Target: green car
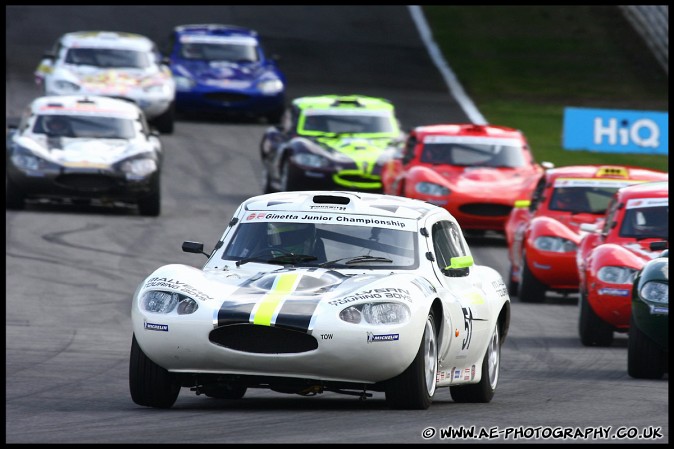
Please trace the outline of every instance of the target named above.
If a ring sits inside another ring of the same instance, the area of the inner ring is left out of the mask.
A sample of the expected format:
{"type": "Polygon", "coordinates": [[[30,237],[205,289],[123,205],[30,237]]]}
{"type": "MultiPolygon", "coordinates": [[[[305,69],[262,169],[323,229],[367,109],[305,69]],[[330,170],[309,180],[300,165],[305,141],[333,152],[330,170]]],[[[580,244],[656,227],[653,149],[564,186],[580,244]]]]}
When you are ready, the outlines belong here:
{"type": "Polygon", "coordinates": [[[383,189],[381,180],[382,170],[386,162],[391,159],[404,140],[405,135],[402,131],[392,103],[386,99],[357,95],[324,95],[295,98],[284,113],[281,123],[266,130],[261,142],[261,157],[263,165],[262,187],[264,192],[307,190],[339,190],[381,193],[383,189]]]}
{"type": "MultiPolygon", "coordinates": [[[[649,379],[660,379],[668,369],[668,280],[669,276],[668,265],[668,249],[665,249],[660,256],[649,261],[636,275],[633,285],[631,317],[629,330],[628,351],[628,373],[632,378],[649,379]]],[[[651,243],[650,248],[655,251],[666,248],[667,242],[661,241],[651,243]]]]}

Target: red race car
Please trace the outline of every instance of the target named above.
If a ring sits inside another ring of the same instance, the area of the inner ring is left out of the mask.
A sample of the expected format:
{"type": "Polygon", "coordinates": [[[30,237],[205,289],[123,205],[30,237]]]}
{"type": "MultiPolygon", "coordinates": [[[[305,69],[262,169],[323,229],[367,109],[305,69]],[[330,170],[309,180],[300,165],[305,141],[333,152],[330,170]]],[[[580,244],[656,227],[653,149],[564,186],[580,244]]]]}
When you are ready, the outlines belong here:
{"type": "Polygon", "coordinates": [[[459,221],[463,230],[473,234],[480,234],[487,230],[503,233],[505,223],[516,199],[529,196],[544,171],[544,167],[553,167],[548,163],[539,164],[535,162],[524,135],[520,131],[502,126],[467,124],[440,124],[415,127],[409,134],[401,154],[387,163],[383,168],[382,181],[384,193],[427,201],[445,208],[459,221]]]}
{"type": "Polygon", "coordinates": [[[668,180],[668,173],[643,168],[624,166],[580,165],[561,167],[547,170],[535,188],[530,200],[517,201],[506,223],[505,230],[511,272],[507,275],[509,294],[518,296],[521,302],[543,302],[548,290],[566,294],[578,292],[579,282],[576,253],[581,237],[585,232],[580,229],[581,224],[595,224],[603,220],[610,200],[618,189],[633,184],[650,181],[668,180]]]}
{"type": "Polygon", "coordinates": [[[668,238],[668,182],[653,182],[621,188],[616,193],[607,210],[602,226],[583,226],[589,231],[581,240],[576,257],[580,282],[579,333],[582,344],[586,346],[610,346],[613,340],[613,331],[626,332],[629,328],[631,309],[632,287],[635,274],[650,260],[660,255],[663,251],[657,244],[651,249],[652,242],[664,243],[668,238]]]}

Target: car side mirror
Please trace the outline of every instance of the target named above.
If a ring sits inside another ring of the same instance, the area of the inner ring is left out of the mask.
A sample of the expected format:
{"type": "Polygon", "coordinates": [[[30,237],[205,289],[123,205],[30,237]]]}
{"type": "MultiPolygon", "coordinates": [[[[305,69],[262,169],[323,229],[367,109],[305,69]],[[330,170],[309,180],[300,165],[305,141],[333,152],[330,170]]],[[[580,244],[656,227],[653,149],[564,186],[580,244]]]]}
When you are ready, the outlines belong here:
{"type": "Polygon", "coordinates": [[[182,245],[182,250],[185,252],[191,253],[202,254],[206,255],[207,257],[210,255],[203,251],[203,243],[199,242],[188,241],[184,241],[182,245]]]}
{"type": "Polygon", "coordinates": [[[48,51],[44,53],[42,57],[45,59],[51,60],[53,61],[56,57],[56,56],[52,51],[48,51]]]}
{"type": "Polygon", "coordinates": [[[458,257],[452,257],[450,260],[450,265],[442,269],[442,273],[446,276],[451,277],[461,277],[469,275],[469,267],[473,265],[474,263],[472,256],[460,256],[458,257]]]}
{"type": "Polygon", "coordinates": [[[664,250],[668,248],[668,242],[666,241],[654,241],[649,244],[649,247],[651,251],[655,251],[664,250]]]}
{"type": "Polygon", "coordinates": [[[597,229],[597,225],[594,223],[581,223],[580,228],[581,231],[586,231],[584,232],[592,233],[596,231],[597,229]]]}

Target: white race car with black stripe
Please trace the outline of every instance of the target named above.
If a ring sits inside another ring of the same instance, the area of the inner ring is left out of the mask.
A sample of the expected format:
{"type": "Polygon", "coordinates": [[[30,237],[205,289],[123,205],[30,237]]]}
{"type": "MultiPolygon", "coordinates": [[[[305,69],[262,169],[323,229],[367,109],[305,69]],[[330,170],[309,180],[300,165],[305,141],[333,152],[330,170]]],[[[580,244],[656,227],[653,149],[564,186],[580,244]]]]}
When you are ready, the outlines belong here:
{"type": "Polygon", "coordinates": [[[130,393],[135,404],[169,409],[176,401],[182,386],[212,398],[241,399],[249,388],[268,388],[278,392],[311,395],[329,391],[366,398],[383,391],[391,408],[428,409],[438,388],[448,387],[455,402],[490,402],[499,380],[500,350],[509,328],[510,299],[501,276],[492,268],[475,264],[457,221],[442,207],[402,197],[364,193],[306,191],[273,193],[249,198],[238,207],[222,236],[209,255],[203,251],[203,243],[184,241],[182,250],[209,256],[202,269],[180,264],[163,265],[142,281],[134,294],[132,306],[133,336],[130,357],[130,393]]]}

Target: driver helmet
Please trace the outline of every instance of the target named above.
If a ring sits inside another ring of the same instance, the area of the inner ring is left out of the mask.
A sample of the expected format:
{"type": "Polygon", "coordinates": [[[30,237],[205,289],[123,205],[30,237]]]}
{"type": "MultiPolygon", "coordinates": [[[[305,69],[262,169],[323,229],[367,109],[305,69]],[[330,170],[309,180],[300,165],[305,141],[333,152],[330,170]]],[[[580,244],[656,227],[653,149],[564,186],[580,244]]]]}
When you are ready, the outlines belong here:
{"type": "Polygon", "coordinates": [[[66,118],[61,116],[44,116],[43,120],[44,122],[44,127],[49,134],[64,135],[68,133],[69,126],[68,122],[66,118]]]}
{"type": "Polygon", "coordinates": [[[312,254],[314,245],[316,232],[315,225],[310,223],[270,223],[268,227],[268,244],[273,247],[278,247],[286,251],[296,254],[312,254]]]}

